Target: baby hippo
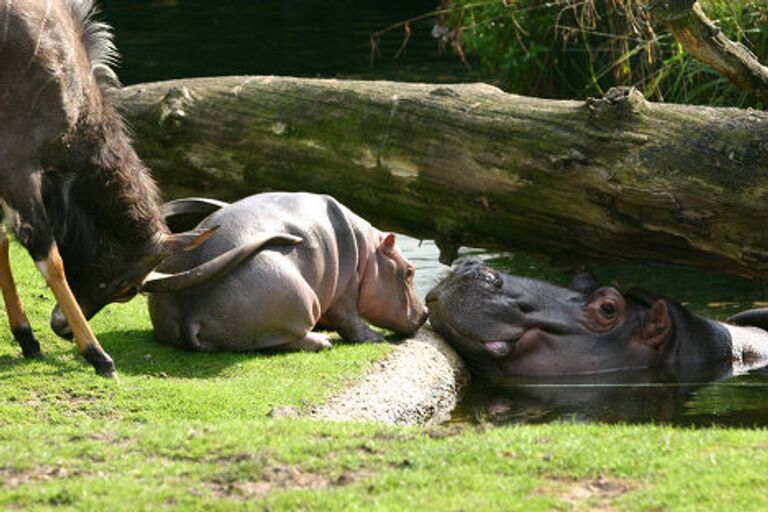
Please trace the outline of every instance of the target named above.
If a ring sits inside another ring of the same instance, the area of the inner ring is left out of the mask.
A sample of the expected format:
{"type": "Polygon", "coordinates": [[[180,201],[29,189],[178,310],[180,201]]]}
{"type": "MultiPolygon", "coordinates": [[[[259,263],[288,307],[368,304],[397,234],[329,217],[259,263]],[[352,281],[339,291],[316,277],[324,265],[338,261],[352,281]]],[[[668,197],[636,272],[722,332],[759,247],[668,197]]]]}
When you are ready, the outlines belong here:
{"type": "Polygon", "coordinates": [[[252,196],[232,204],[192,199],[170,202],[166,211],[187,214],[198,206],[200,213],[214,211],[199,224],[199,228],[219,226],[215,234],[205,244],[166,263],[158,270],[165,272],[183,271],[204,263],[223,259],[240,248],[252,246],[240,262],[214,279],[181,291],[160,291],[162,286],[149,295],[149,309],[157,341],[200,351],[250,351],[264,349],[317,351],[331,346],[327,336],[313,331],[315,327],[337,331],[346,341],[383,340],[382,336],[371,330],[363,321],[404,334],[412,333],[424,323],[427,315],[413,287],[414,267],[397,251],[394,234],[384,234],[331,197],[306,193],[265,193],[252,196]]]}

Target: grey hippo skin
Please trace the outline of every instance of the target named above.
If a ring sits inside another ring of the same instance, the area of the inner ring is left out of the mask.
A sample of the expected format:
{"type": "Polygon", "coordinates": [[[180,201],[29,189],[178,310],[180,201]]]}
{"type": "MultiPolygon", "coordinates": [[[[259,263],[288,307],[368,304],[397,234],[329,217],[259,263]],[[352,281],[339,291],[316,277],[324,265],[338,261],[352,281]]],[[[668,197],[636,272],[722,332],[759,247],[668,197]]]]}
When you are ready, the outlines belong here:
{"type": "MultiPolygon", "coordinates": [[[[648,368],[663,368],[673,375],[681,375],[694,365],[723,366],[731,375],[768,364],[768,334],[762,329],[724,324],[698,316],[675,302],[637,288],[624,293],[613,287],[601,286],[590,274],[579,274],[568,289],[541,281],[499,273],[475,258],[459,263],[450,274],[426,296],[432,326],[450,342],[468,363],[473,371],[480,376],[544,376],[581,375],[648,368]]],[[[741,325],[759,325],[758,320],[766,316],[758,313],[742,315],[741,325]]]]}
{"type": "Polygon", "coordinates": [[[337,331],[346,341],[383,340],[382,336],[369,328],[363,321],[401,333],[412,333],[426,320],[426,314],[413,286],[414,267],[402,257],[394,243],[394,235],[382,233],[331,197],[306,193],[264,193],[222,207],[203,220],[198,228],[220,226],[206,244],[164,265],[162,272],[182,271],[213,259],[266,233],[288,234],[302,239],[298,244],[268,245],[220,277],[185,291],[149,294],[149,308],[157,341],[200,351],[251,351],[265,349],[317,351],[331,346],[327,336],[312,331],[315,326],[337,331]]]}

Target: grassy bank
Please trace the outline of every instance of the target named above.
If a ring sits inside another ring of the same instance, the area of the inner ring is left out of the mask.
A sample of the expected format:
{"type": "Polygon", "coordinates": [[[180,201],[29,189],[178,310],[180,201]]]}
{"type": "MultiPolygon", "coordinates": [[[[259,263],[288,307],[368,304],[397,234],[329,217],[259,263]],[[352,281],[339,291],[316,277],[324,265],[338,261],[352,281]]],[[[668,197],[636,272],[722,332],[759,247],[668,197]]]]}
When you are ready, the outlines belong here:
{"type": "Polygon", "coordinates": [[[53,301],[25,255],[15,246],[13,258],[26,304],[48,359],[24,362],[10,334],[3,330],[0,352],[0,508],[140,510],[144,509],[397,510],[550,510],[763,510],[768,508],[768,435],[764,430],[687,430],[655,426],[553,425],[496,428],[492,427],[452,426],[424,429],[336,424],[270,417],[270,411],[277,405],[305,406],[319,401],[387,352],[386,345],[338,345],[330,353],[274,356],[191,354],[153,344],[143,300],[108,308],[93,321],[94,329],[122,372],[120,383],[97,378],[69,343],[56,339],[45,326],[53,301]]]}

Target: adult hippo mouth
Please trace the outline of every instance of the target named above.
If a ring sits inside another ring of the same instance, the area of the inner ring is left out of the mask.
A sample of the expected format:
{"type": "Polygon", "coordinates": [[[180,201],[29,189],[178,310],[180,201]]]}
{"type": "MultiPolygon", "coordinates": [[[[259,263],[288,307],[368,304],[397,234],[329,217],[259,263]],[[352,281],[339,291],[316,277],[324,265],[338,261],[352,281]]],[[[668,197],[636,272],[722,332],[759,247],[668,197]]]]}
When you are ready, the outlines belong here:
{"type": "Polygon", "coordinates": [[[475,258],[458,264],[447,277],[428,293],[426,300],[432,326],[447,339],[478,375],[554,376],[586,374],[724,360],[732,356],[729,336],[721,324],[695,315],[678,304],[640,290],[632,290],[625,294],[615,288],[601,286],[590,274],[579,275],[568,289],[538,280],[496,272],[475,258]]]}
{"type": "Polygon", "coordinates": [[[428,293],[426,299],[431,325],[446,337],[469,363],[485,375],[505,375],[505,361],[522,358],[538,349],[540,344],[546,344],[547,338],[567,331],[567,326],[557,318],[548,318],[528,300],[523,292],[526,284],[533,284],[533,279],[528,283],[512,283],[512,276],[502,274],[484,265],[479,260],[469,259],[459,264],[449,276],[428,293]]]}

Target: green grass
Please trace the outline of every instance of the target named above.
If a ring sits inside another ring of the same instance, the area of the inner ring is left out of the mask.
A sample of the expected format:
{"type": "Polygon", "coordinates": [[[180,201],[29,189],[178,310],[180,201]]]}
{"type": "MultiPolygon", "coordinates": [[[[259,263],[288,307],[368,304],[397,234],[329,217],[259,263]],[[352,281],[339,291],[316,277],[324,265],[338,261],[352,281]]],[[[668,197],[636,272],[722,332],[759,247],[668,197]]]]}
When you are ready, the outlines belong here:
{"type": "Polygon", "coordinates": [[[53,301],[25,255],[14,245],[13,260],[24,299],[48,359],[25,362],[10,334],[4,332],[0,349],[0,508],[111,510],[201,509],[210,510],[591,510],[768,510],[768,434],[765,430],[683,429],[655,426],[621,426],[564,424],[509,427],[448,426],[430,429],[385,427],[362,424],[337,424],[268,416],[274,405],[304,406],[317,402],[389,350],[384,345],[338,345],[328,353],[272,356],[187,353],[153,344],[143,300],[108,308],[91,323],[122,374],[120,383],[96,377],[69,343],[56,339],[45,326],[53,301]]]}

